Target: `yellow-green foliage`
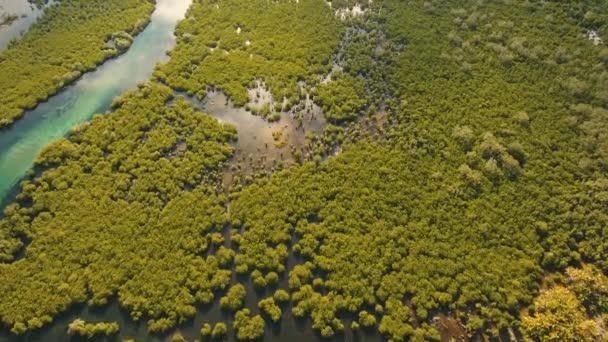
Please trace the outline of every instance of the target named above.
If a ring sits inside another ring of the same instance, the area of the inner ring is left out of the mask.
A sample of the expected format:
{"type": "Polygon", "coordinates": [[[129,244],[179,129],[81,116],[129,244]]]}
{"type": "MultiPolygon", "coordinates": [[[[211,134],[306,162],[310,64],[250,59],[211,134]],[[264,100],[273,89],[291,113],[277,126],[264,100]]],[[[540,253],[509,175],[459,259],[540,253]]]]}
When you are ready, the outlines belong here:
{"type": "Polygon", "coordinates": [[[274,300],[277,302],[282,303],[287,302],[290,300],[290,296],[288,292],[282,289],[277,289],[279,290],[276,290],[273,296],[274,300]]]}
{"type": "MultiPolygon", "coordinates": [[[[273,269],[280,266],[286,260],[278,250],[290,241],[290,234],[295,231],[301,238],[297,245],[299,250],[320,250],[310,255],[313,264],[297,267],[290,271],[289,286],[295,291],[292,299],[296,304],[293,312],[297,317],[309,313],[316,328],[328,334],[342,325],[334,320],[339,310],[356,312],[366,305],[381,304],[387,308],[386,315],[395,319],[383,318],[382,330],[392,336],[407,336],[414,331],[409,321],[396,313],[409,309],[397,305],[409,292],[413,294],[414,314],[423,320],[430,319],[428,312],[443,306],[467,307],[471,303],[496,306],[499,310],[485,312],[489,319],[502,320],[509,316],[504,314],[522,302],[530,301],[540,275],[540,267],[534,263],[540,249],[526,236],[533,233],[521,226],[521,233],[513,234],[509,225],[500,220],[502,213],[486,200],[475,200],[461,215],[456,203],[460,202],[448,193],[440,197],[430,196],[436,190],[435,186],[418,184],[411,168],[402,173],[401,168],[408,155],[376,145],[364,144],[344,152],[338,157],[319,167],[309,164],[299,169],[278,175],[266,184],[252,186],[235,196],[231,213],[247,226],[240,244],[241,262],[273,269]],[[325,275],[324,294],[310,285],[312,278],[311,270],[325,275]],[[434,212],[434,223],[427,223],[424,218],[431,203],[442,208],[434,212]],[[479,222],[469,229],[470,223],[461,217],[484,212],[479,222]],[[510,235],[510,244],[497,249],[490,247],[510,235]],[[504,294],[493,291],[496,287],[504,288],[504,294]]],[[[430,159],[416,159],[421,173],[431,168],[430,159]]],[[[371,318],[365,317],[367,324],[373,325],[371,318]]]]}
{"type": "Polygon", "coordinates": [[[201,256],[211,243],[210,234],[223,229],[227,219],[223,207],[223,196],[217,196],[212,186],[218,170],[233,151],[228,144],[236,135],[234,127],[220,124],[210,116],[194,111],[186,101],[180,98],[171,106],[164,106],[173,94],[169,88],[149,83],[127,93],[122,107],[107,116],[97,116],[89,123],[74,130],[69,139],[50,145],[64,150],[67,145],[70,153],[55,153],[52,148],[46,149],[38,158],[39,163],[50,167],[24,185],[20,199],[31,203],[30,207],[8,206],[6,218],[1,221],[2,235],[10,241],[20,241],[15,237],[25,235],[32,241],[23,260],[0,265],[0,318],[17,332],[38,328],[74,303],[87,302],[92,305],[105,305],[110,297],[117,295],[120,303],[129,310],[133,319],[147,319],[150,331],[165,330],[194,315],[196,303],[210,303],[214,298],[214,291],[228,287],[231,271],[222,268],[216,256],[201,256]]]}
{"type": "Polygon", "coordinates": [[[264,334],[265,323],[262,317],[258,315],[252,317],[250,310],[246,308],[236,312],[233,324],[233,326],[236,332],[236,337],[240,340],[254,340],[259,338],[263,336],[264,334]]]}
{"type": "Polygon", "coordinates": [[[256,0],[252,1],[228,0],[221,2],[207,0],[195,2],[187,14],[187,18],[177,26],[178,41],[170,62],[154,74],[173,87],[185,90],[200,97],[205,95],[207,87],[214,86],[222,90],[240,107],[248,102],[247,88],[253,87],[257,79],[262,80],[270,90],[276,102],[281,103],[285,96],[293,106],[300,93],[297,81],[304,81],[310,86],[317,84],[323,74],[327,73],[331,67],[330,58],[339,43],[340,27],[332,11],[323,0],[277,1],[256,0]]]}
{"type": "Polygon", "coordinates": [[[224,309],[228,309],[233,311],[237,310],[243,306],[246,295],[246,291],[245,287],[241,284],[236,284],[230,288],[225,296],[221,298],[220,302],[220,306],[224,309]]]}
{"type": "Polygon", "coordinates": [[[73,1],[62,1],[45,9],[45,14],[29,30],[22,38],[13,43],[4,51],[0,52],[0,127],[7,126],[20,117],[26,109],[30,109],[79,77],[82,73],[93,69],[105,60],[117,55],[121,49],[114,48],[106,43],[115,32],[126,31],[135,34],[142,30],[148,22],[155,5],[149,1],[145,0],[77,0],[73,1]]]}
{"type": "Polygon", "coordinates": [[[375,325],[376,323],[376,319],[374,315],[367,312],[368,311],[362,310],[359,314],[359,324],[364,327],[371,327],[375,325]]]}
{"type": "Polygon", "coordinates": [[[173,342],[187,342],[186,338],[185,338],[181,332],[177,331],[171,337],[170,341],[173,342]]]}
{"type": "Polygon", "coordinates": [[[211,336],[215,338],[220,338],[226,335],[227,333],[227,328],[226,324],[222,322],[218,322],[214,327],[212,333],[211,331],[211,336]]]}
{"type": "Polygon", "coordinates": [[[70,323],[68,327],[68,334],[91,338],[96,335],[110,335],[115,334],[119,332],[120,328],[117,322],[107,322],[87,323],[81,319],[76,319],[70,323]]]}
{"type": "Polygon", "coordinates": [[[360,79],[344,73],[337,73],[332,76],[332,80],[325,84],[320,85],[318,94],[315,98],[315,102],[322,106],[324,115],[327,119],[333,122],[339,122],[348,121],[353,119],[362,112],[366,103],[365,83],[360,79]]]}
{"type": "Polygon", "coordinates": [[[567,265],[584,260],[596,263],[606,270],[605,228],[607,224],[605,165],[605,125],[600,119],[607,104],[600,95],[608,70],[599,58],[601,50],[580,34],[582,27],[577,9],[588,5],[558,2],[539,4],[524,2],[411,1],[406,4],[396,1],[383,1],[387,36],[400,52],[391,57],[389,87],[394,98],[387,103],[394,121],[383,143],[362,142],[345,148],[340,155],[320,165],[309,164],[283,172],[235,193],[230,212],[245,230],[240,239],[237,267],[278,271],[284,264],[295,233],[297,241],[292,250],[309,261],[288,271],[295,316],[310,316],[314,327],[324,335],[331,335],[339,326],[339,311],[357,311],[380,304],[378,330],[395,340],[436,338],[438,333],[429,327],[435,312],[447,309],[463,312],[459,318],[472,335],[480,333],[494,336],[520,325],[519,309],[531,303],[538,290],[543,270],[563,270],[567,265]],[[566,60],[560,54],[563,49],[577,56],[566,60]],[[322,288],[312,282],[316,277],[323,277],[322,288]],[[490,45],[501,43],[507,50],[490,45]],[[575,107],[586,102],[590,107],[575,107]]]}
{"type": "Polygon", "coordinates": [[[535,341],[597,341],[600,336],[605,335],[602,328],[602,321],[605,321],[605,315],[608,311],[608,278],[592,265],[583,265],[582,268],[568,267],[565,276],[556,273],[546,280],[557,279],[562,280],[563,284],[556,285],[550,281],[546,282],[551,288],[542,292],[535,300],[528,313],[523,316],[523,325],[526,336],[535,341]]]}
{"type": "Polygon", "coordinates": [[[201,335],[205,337],[211,335],[212,331],[212,328],[210,324],[208,323],[204,323],[200,331],[201,335]]]}
{"type": "MultiPolygon", "coordinates": [[[[608,207],[606,97],[607,68],[601,47],[595,46],[581,34],[590,22],[601,29],[606,8],[589,1],[561,2],[437,0],[379,0],[378,41],[385,41],[376,50],[393,51],[383,65],[388,82],[371,93],[391,95],[368,102],[384,106],[388,116],[386,131],[378,141],[356,138],[336,156],[279,172],[231,194],[229,215],[224,198],[212,186],[231,150],[227,144],[236,131],[192,110],[181,98],[169,110],[163,106],[171,94],[166,87],[148,84],[116,101],[117,112],[94,120],[43,151],[36,162],[47,169],[23,185],[18,204],[9,206],[0,227],[0,285],[0,316],[16,333],[40,327],[76,301],[102,305],[113,295],[137,317],[150,319],[150,330],[164,330],[194,315],[195,303],[212,303],[215,291],[228,287],[232,271],[246,275],[259,287],[287,278],[287,287],[276,292],[273,301],[284,303],[295,317],[309,317],[312,327],[326,337],[342,331],[346,314],[358,319],[359,327],[372,327],[391,340],[437,340],[440,334],[431,326],[437,314],[453,313],[469,335],[492,339],[511,330],[542,340],[556,328],[561,340],[584,339],[598,334],[584,313],[603,314],[605,281],[599,273],[608,271],[608,207]],[[591,264],[597,269],[567,270],[566,285],[542,293],[522,322],[521,311],[535,301],[544,272],[562,272],[574,264],[591,264]],[[229,222],[233,224],[232,249],[221,246],[214,255],[203,257],[208,245],[221,243],[217,233],[229,222]],[[25,237],[31,241],[22,260],[12,260],[25,237]],[[298,264],[286,270],[292,251],[298,264]]],[[[328,69],[327,58],[337,46],[340,27],[322,0],[278,1],[197,1],[178,30],[179,43],[168,66],[157,69],[156,76],[174,86],[203,96],[207,84],[223,88],[238,103],[246,102],[246,87],[259,77],[269,85],[276,99],[290,95],[298,77],[311,82],[328,69]],[[287,43],[296,33],[303,34],[302,45],[287,43]],[[270,38],[288,32],[272,46],[270,38]]],[[[234,326],[238,339],[253,339],[264,335],[264,318],[245,307],[235,314],[234,326]]],[[[343,71],[369,87],[370,54],[343,71]]],[[[239,283],[219,302],[224,308],[242,309],[246,290],[239,283]]],[[[259,304],[271,320],[278,316],[272,302],[268,298],[259,304]]],[[[346,136],[349,128],[332,126],[329,131],[346,136]]]]}
{"type": "Polygon", "coordinates": [[[599,335],[598,327],[594,321],[586,319],[584,311],[574,293],[564,287],[559,286],[542,293],[534,302],[534,314],[523,316],[523,322],[526,334],[535,341],[546,342],[558,341],[571,342],[591,342],[595,341],[599,335]]]}
{"type": "Polygon", "coordinates": [[[587,310],[589,314],[596,315],[600,315],[608,313],[608,278],[593,266],[587,265],[580,269],[571,267],[566,270],[567,280],[567,285],[576,295],[583,305],[587,310]]]}
{"type": "Polygon", "coordinates": [[[275,302],[273,298],[274,297],[270,297],[262,300],[258,303],[258,307],[267,315],[268,315],[273,322],[277,322],[281,319],[281,315],[282,313],[281,309],[275,302]]]}

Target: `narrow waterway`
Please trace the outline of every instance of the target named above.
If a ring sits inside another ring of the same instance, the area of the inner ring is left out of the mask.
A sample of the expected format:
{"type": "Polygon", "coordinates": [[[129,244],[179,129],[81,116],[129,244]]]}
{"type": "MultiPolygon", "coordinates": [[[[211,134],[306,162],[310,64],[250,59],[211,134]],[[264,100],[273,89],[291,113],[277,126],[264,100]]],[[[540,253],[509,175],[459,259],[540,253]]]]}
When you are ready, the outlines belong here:
{"type": "Polygon", "coordinates": [[[17,189],[16,185],[31,166],[39,151],[49,142],[67,134],[72,127],[89,119],[96,113],[102,113],[109,109],[112,99],[141,81],[149,78],[157,62],[165,62],[168,58],[166,52],[173,47],[175,40],[173,33],[177,21],[183,18],[192,0],[157,0],[157,5],[151,22],[145,30],[137,36],[134,43],[126,53],[113,60],[108,61],[94,71],[86,74],[75,83],[33,110],[28,112],[9,129],[0,131],[0,203],[6,204],[7,200],[17,189]]]}

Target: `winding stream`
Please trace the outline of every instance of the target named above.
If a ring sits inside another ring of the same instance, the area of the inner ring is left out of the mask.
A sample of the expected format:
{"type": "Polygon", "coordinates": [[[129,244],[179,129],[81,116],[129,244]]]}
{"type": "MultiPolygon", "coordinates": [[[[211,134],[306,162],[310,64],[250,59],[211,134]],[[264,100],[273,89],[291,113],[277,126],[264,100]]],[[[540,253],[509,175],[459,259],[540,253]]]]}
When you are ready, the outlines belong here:
{"type": "Polygon", "coordinates": [[[0,203],[5,203],[17,189],[16,185],[31,166],[39,151],[49,142],[67,134],[70,128],[89,119],[94,114],[109,110],[112,99],[138,83],[149,78],[157,62],[162,62],[168,59],[166,51],[172,48],[175,42],[173,33],[177,21],[183,18],[192,0],[157,0],[156,9],[152,16],[152,20],[145,30],[138,35],[130,49],[124,54],[115,59],[106,62],[96,70],[86,74],[75,83],[33,110],[29,111],[9,129],[0,131],[0,203]]]}

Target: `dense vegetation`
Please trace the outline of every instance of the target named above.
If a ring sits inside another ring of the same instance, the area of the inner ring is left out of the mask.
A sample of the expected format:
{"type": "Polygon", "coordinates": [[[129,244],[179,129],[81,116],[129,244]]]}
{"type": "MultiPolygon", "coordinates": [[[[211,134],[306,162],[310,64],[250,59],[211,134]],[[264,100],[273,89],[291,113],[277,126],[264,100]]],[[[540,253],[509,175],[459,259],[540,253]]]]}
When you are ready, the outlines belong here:
{"type": "MultiPolygon", "coordinates": [[[[608,10],[598,1],[545,2],[441,0],[404,2],[397,0],[374,1],[363,16],[339,22],[332,10],[353,4],[349,1],[333,2],[331,11],[323,1],[202,1],[195,3],[177,30],[180,39],[169,63],[158,68],[154,77],[167,85],[148,82],[114,101],[115,112],[100,116],[44,149],[37,161],[38,167],[0,223],[0,292],[0,317],[16,334],[38,328],[74,303],[105,304],[115,295],[135,320],[147,319],[150,331],[166,331],[194,316],[197,304],[216,304],[233,317],[232,322],[205,322],[200,331],[206,337],[256,339],[287,314],[308,319],[321,336],[330,337],[348,329],[377,331],[390,340],[428,341],[456,336],[435,323],[442,318],[461,328],[468,338],[513,338],[537,341],[583,341],[604,338],[608,299],[606,228],[608,224],[606,117],[608,110],[608,49],[587,39],[586,30],[595,30],[607,41],[608,10]],[[236,137],[235,129],[194,110],[182,97],[173,101],[170,86],[203,97],[208,87],[221,88],[240,106],[249,101],[247,89],[262,80],[276,98],[298,99],[302,80],[332,123],[320,139],[335,147],[342,143],[341,153],[322,161],[332,150],[318,148],[316,160],[258,179],[251,185],[233,188],[227,199],[218,181],[232,150],[228,143],[236,137]],[[320,75],[332,73],[328,83],[320,75]]],[[[84,321],[73,325],[87,330],[84,321]]],[[[179,333],[172,340],[185,340],[179,333]]]]}
{"type": "Polygon", "coordinates": [[[372,114],[379,110],[383,110],[389,91],[386,85],[388,68],[392,59],[401,47],[392,44],[386,40],[382,27],[383,18],[375,11],[368,10],[363,17],[356,16],[347,21],[340,48],[334,59],[335,66],[325,83],[323,83],[314,91],[315,95],[314,99],[323,109],[324,116],[331,122],[338,123],[354,120],[358,116],[365,113],[372,114]]]}
{"type": "Polygon", "coordinates": [[[34,178],[23,183],[23,191],[17,199],[29,206],[11,205],[5,211],[7,216],[2,222],[2,260],[9,261],[22,244],[19,235],[30,241],[23,259],[0,265],[0,290],[3,294],[0,306],[0,317],[16,334],[40,327],[74,303],[86,302],[94,306],[105,305],[112,296],[118,296],[120,303],[130,311],[133,319],[147,319],[150,331],[165,330],[195,314],[195,303],[210,303],[214,298],[214,291],[229,286],[231,272],[225,268],[232,256],[211,237],[211,233],[223,230],[227,218],[222,205],[224,198],[217,195],[212,185],[223,162],[231,155],[232,149],[228,144],[235,136],[235,128],[220,124],[209,116],[195,112],[185,100],[179,98],[169,107],[164,106],[173,96],[168,87],[147,83],[123,96],[123,102],[111,115],[95,117],[90,123],[74,129],[69,140],[61,139],[46,148],[35,162],[46,169],[34,178]],[[215,250],[218,255],[200,256],[207,250],[215,250]]]}
{"type": "Polygon", "coordinates": [[[322,106],[324,112],[324,116],[329,120],[333,122],[339,122],[352,120],[365,108],[366,102],[366,96],[365,85],[362,80],[342,72],[332,75],[332,81],[325,84],[320,85],[316,99],[322,106]]]}
{"type": "Polygon", "coordinates": [[[393,123],[386,140],[380,144],[364,141],[344,149],[343,154],[319,166],[309,165],[283,173],[234,195],[233,220],[245,227],[235,261],[237,268],[266,271],[281,271],[290,248],[310,261],[290,271],[294,316],[310,315],[315,328],[327,336],[345,328],[339,318],[343,313],[374,310],[379,317],[378,330],[394,340],[439,338],[431,323],[437,313],[448,313],[466,327],[469,336],[496,335],[511,330],[519,337],[535,329],[521,329],[520,308],[534,302],[545,269],[557,271],[587,261],[605,269],[604,241],[606,224],[604,165],[603,126],[600,122],[605,115],[605,77],[608,73],[603,46],[596,47],[583,35],[587,28],[605,29],[605,21],[588,22],[588,17],[605,18],[605,9],[591,3],[529,3],[411,2],[385,1],[386,32],[393,45],[407,44],[400,54],[392,56],[389,87],[393,97],[388,103],[393,123]]]}
{"type": "Polygon", "coordinates": [[[171,61],[154,74],[161,80],[177,89],[186,91],[201,98],[205,95],[208,88],[213,87],[223,90],[237,106],[244,106],[249,100],[248,88],[255,88],[256,80],[261,80],[270,91],[279,108],[289,108],[298,102],[302,93],[298,80],[310,87],[318,84],[322,76],[331,70],[330,59],[339,42],[340,27],[330,8],[321,0],[271,2],[263,0],[247,1],[230,0],[218,2],[206,0],[195,2],[177,29],[178,43],[171,55],[171,61]]]}
{"type": "Polygon", "coordinates": [[[124,39],[119,39],[113,45],[106,43],[112,41],[116,34],[129,35],[136,34],[145,27],[154,8],[153,2],[146,0],[79,0],[75,1],[64,1],[46,8],[45,12],[23,37],[11,43],[8,48],[0,53],[0,94],[0,128],[9,125],[22,116],[24,111],[33,108],[84,73],[93,69],[107,59],[116,56],[129,46],[124,44],[124,39]]]}

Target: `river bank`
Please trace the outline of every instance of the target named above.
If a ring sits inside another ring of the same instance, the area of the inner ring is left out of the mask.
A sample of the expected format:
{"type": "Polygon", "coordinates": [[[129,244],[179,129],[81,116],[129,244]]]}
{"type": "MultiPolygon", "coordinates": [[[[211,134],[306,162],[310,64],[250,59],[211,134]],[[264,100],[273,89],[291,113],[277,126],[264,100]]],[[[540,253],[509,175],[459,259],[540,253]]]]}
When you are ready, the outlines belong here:
{"type": "Polygon", "coordinates": [[[4,206],[18,189],[18,182],[31,166],[39,151],[48,143],[67,134],[71,128],[90,119],[93,114],[109,110],[112,99],[138,83],[149,78],[157,62],[165,62],[168,58],[166,52],[173,46],[175,39],[173,32],[177,21],[182,18],[191,0],[182,0],[175,2],[168,0],[159,0],[151,21],[144,31],[139,34],[128,51],[115,59],[108,61],[92,72],[84,75],[77,81],[33,110],[28,112],[10,128],[0,132],[0,172],[3,176],[0,180],[0,201],[4,206]]]}

